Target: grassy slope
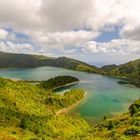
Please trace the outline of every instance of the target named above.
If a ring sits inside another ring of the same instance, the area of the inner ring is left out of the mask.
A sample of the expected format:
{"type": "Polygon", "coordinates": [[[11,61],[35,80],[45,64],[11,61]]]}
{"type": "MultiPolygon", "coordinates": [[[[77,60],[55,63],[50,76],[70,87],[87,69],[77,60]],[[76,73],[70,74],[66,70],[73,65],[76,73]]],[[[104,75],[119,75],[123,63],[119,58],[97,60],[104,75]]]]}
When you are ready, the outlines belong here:
{"type": "Polygon", "coordinates": [[[116,68],[117,68],[117,65],[114,64],[110,65],[106,65],[100,68],[102,69],[104,69],[102,70],[109,72],[107,71],[111,71],[116,68]]]}
{"type": "Polygon", "coordinates": [[[53,65],[59,67],[61,67],[74,70],[88,72],[95,73],[104,74],[104,71],[94,66],[88,65],[90,64],[84,63],[84,62],[69,58],[63,57],[59,57],[61,58],[57,58],[53,61],[53,65]]]}
{"type": "Polygon", "coordinates": [[[117,116],[111,119],[107,119],[102,122],[101,122],[97,125],[93,127],[93,133],[96,138],[97,135],[97,137],[114,140],[114,139],[117,140],[139,140],[140,138],[140,108],[139,111],[133,115],[132,116],[129,112],[124,114],[120,116],[117,116]]]}
{"type": "Polygon", "coordinates": [[[0,80],[0,139],[16,138],[21,140],[23,138],[35,138],[39,137],[42,138],[46,137],[51,138],[60,136],[69,137],[78,134],[76,135],[81,135],[81,131],[86,131],[87,127],[88,129],[88,124],[82,119],[77,118],[74,119],[68,116],[55,116],[55,112],[56,112],[61,109],[66,107],[72,105],[83,98],[84,96],[84,91],[82,90],[73,90],[69,92],[65,93],[65,95],[63,96],[58,95],[42,89],[38,87],[34,86],[31,85],[24,82],[17,82],[9,80],[1,79],[0,80]],[[21,123],[23,120],[24,124],[21,123]]]}
{"type": "Polygon", "coordinates": [[[137,60],[129,62],[125,64],[118,66],[118,68],[114,69],[112,72],[112,74],[116,74],[115,75],[119,74],[121,76],[126,76],[128,78],[135,78],[140,80],[140,59],[137,59],[137,60]]]}
{"type": "Polygon", "coordinates": [[[140,138],[139,133],[140,135],[139,127],[140,129],[140,99],[134,103],[137,108],[137,110],[133,116],[129,113],[126,113],[121,116],[116,117],[111,119],[107,119],[94,126],[90,126],[85,120],[78,116],[71,117],[67,115],[60,115],[56,116],[55,112],[59,110],[75,103],[81,99],[84,95],[84,90],[75,90],[68,92],[63,96],[57,95],[45,90],[35,86],[33,86],[24,82],[16,82],[10,80],[0,79],[0,139],[5,140],[46,140],[44,139],[51,140],[83,140],[90,140],[117,139],[115,140],[122,139],[120,140],[127,139],[131,139],[136,140],[140,138]]]}
{"type": "Polygon", "coordinates": [[[128,63],[123,64],[115,67],[106,66],[102,67],[106,69],[103,70],[107,69],[105,70],[111,75],[123,77],[134,79],[140,80],[140,59],[136,59],[138,60],[128,62],[128,63]]]}
{"type": "Polygon", "coordinates": [[[123,64],[118,66],[110,65],[108,65],[101,68],[107,72],[107,75],[113,76],[121,78],[125,78],[123,80],[118,83],[123,84],[127,83],[126,84],[134,85],[138,87],[140,87],[140,59],[136,59],[138,60],[128,62],[128,63],[123,64]]]}

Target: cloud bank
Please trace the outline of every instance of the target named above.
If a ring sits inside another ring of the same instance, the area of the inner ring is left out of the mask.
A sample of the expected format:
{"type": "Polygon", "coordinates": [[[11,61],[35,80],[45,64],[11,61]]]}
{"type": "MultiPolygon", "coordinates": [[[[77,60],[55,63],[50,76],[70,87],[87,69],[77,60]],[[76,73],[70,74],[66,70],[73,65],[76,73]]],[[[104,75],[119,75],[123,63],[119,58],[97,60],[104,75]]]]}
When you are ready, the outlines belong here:
{"type": "Polygon", "coordinates": [[[0,0],[0,50],[9,52],[38,53],[46,55],[61,56],[61,55],[74,56],[81,55],[82,53],[83,59],[88,59],[89,54],[91,60],[91,56],[104,54],[107,56],[114,55],[131,55],[135,58],[140,56],[140,17],[139,13],[140,5],[140,1],[136,0],[82,0],[74,0],[72,1],[62,0],[13,0],[0,0]],[[106,37],[108,35],[107,32],[113,32],[115,28],[119,29],[115,32],[118,32],[119,38],[107,39],[110,41],[104,41],[102,34],[106,33],[106,37]],[[101,37],[100,41],[97,41],[98,37],[101,37]]]}

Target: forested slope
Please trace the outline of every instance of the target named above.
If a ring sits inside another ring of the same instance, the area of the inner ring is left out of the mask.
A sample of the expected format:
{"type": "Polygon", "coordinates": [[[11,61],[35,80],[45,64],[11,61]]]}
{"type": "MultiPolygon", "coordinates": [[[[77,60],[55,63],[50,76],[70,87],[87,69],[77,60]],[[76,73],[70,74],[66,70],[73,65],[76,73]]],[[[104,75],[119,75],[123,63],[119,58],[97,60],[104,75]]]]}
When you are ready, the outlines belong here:
{"type": "Polygon", "coordinates": [[[90,72],[95,73],[104,74],[104,71],[94,66],[88,64],[81,61],[65,57],[62,57],[56,58],[37,55],[21,54],[17,54],[2,52],[0,52],[0,68],[7,67],[12,67],[25,68],[29,68],[43,66],[49,66],[60,67],[74,70],[81,71],[90,72]]]}
{"type": "Polygon", "coordinates": [[[104,116],[104,121],[100,122],[96,125],[92,125],[88,124],[85,120],[78,115],[77,116],[61,115],[56,115],[56,112],[59,110],[74,104],[80,100],[84,97],[84,90],[74,90],[67,92],[62,96],[53,93],[40,87],[29,84],[25,82],[20,81],[20,82],[3,79],[0,79],[0,139],[3,140],[112,140],[117,139],[126,140],[136,140],[140,139],[140,100],[138,100],[133,104],[129,107],[129,112],[122,115],[121,116],[117,116],[112,119],[104,116]]]}

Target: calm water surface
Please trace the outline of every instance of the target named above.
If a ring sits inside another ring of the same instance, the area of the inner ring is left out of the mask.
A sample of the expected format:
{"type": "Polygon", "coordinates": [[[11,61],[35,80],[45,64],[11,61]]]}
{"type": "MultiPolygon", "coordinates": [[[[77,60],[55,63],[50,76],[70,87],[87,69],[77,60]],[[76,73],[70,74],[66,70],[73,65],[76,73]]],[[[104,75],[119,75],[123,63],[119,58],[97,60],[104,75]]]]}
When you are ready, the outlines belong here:
{"type": "Polygon", "coordinates": [[[11,78],[13,78],[25,80],[46,80],[52,77],[60,75],[69,75],[74,76],[80,79],[80,83],[76,85],[62,89],[61,88],[58,92],[60,93],[66,90],[72,89],[75,88],[81,88],[85,89],[88,93],[86,97],[82,103],[81,103],[70,112],[72,114],[78,113],[82,116],[88,120],[92,120],[96,121],[102,119],[104,115],[114,115],[127,111],[128,108],[133,101],[139,98],[140,98],[140,89],[138,88],[120,85],[117,83],[119,79],[112,78],[95,74],[80,72],[73,71],[60,68],[50,67],[38,67],[40,68],[24,69],[0,69],[0,77],[11,78]]]}

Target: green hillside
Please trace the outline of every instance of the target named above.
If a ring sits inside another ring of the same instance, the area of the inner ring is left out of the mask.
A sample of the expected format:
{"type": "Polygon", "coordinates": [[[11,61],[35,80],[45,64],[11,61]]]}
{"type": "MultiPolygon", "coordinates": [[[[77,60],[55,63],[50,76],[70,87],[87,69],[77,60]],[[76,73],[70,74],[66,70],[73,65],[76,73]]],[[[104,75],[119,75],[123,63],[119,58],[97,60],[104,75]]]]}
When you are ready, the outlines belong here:
{"type": "Polygon", "coordinates": [[[0,68],[7,67],[12,67],[27,68],[43,66],[49,66],[60,67],[68,69],[72,69],[72,70],[88,72],[92,73],[96,73],[106,75],[111,75],[116,76],[129,78],[134,79],[140,79],[140,59],[123,64],[118,66],[114,65],[107,65],[102,67],[101,69],[78,60],[73,59],[65,57],[61,57],[57,58],[49,57],[38,55],[19,54],[14,54],[10,53],[0,52],[0,68]]]}
{"type": "Polygon", "coordinates": [[[102,70],[109,72],[107,71],[111,71],[116,68],[117,68],[117,65],[114,64],[110,65],[106,65],[100,68],[102,69],[104,69],[102,70]]]}
{"type": "Polygon", "coordinates": [[[121,78],[124,78],[118,83],[121,84],[125,84],[134,85],[138,87],[140,87],[140,59],[138,59],[134,61],[131,61],[127,63],[121,65],[115,66],[117,65],[107,65],[102,67],[101,69],[102,69],[107,72],[107,75],[113,76],[121,78]]]}
{"type": "Polygon", "coordinates": [[[80,100],[84,97],[84,91],[79,89],[72,90],[68,92],[67,92],[62,96],[55,94],[51,92],[38,87],[39,86],[35,86],[25,83],[27,82],[17,81],[19,82],[4,79],[0,79],[0,139],[4,139],[8,140],[8,138],[14,140],[14,137],[19,140],[24,139],[27,137],[30,138],[34,138],[41,137],[39,138],[48,137],[53,138],[58,137],[58,134],[63,135],[68,137],[72,136],[75,131],[77,131],[76,133],[80,135],[81,131],[86,131],[88,124],[82,119],[74,119],[68,116],[60,116],[60,117],[55,115],[59,110],[67,107],[74,104],[75,103],[80,100]],[[68,134],[67,129],[71,130],[68,134]],[[80,130],[75,130],[78,128],[80,130]],[[67,130],[66,132],[63,130],[67,130]]]}
{"type": "Polygon", "coordinates": [[[134,61],[131,61],[127,63],[120,65],[116,66],[118,65],[107,65],[102,67],[101,69],[102,69],[107,72],[108,72],[109,75],[117,76],[127,78],[133,79],[137,79],[140,80],[140,59],[138,59],[134,61]]]}
{"type": "Polygon", "coordinates": [[[108,65],[101,67],[103,68],[98,68],[94,66],[88,64],[81,61],[65,57],[61,57],[57,58],[49,57],[38,55],[19,54],[14,54],[10,53],[0,52],[0,68],[9,67],[10,67],[29,68],[43,66],[49,66],[60,67],[68,69],[72,69],[72,70],[88,72],[92,73],[96,73],[106,75],[111,75],[116,76],[129,78],[134,79],[140,79],[140,59],[138,59],[134,61],[129,62],[125,64],[119,65],[118,66],[113,64],[114,65],[108,65]]]}
{"type": "Polygon", "coordinates": [[[99,123],[95,126],[93,128],[93,133],[94,137],[100,137],[101,139],[110,140],[139,140],[140,138],[140,99],[135,102],[129,108],[129,112],[124,114],[120,116],[117,116],[111,119],[107,119],[105,115],[104,120],[104,121],[99,123]]]}
{"type": "Polygon", "coordinates": [[[136,79],[140,80],[140,59],[136,59],[138,60],[128,62],[128,63],[120,65],[111,71],[111,74],[114,75],[119,76],[123,76],[129,78],[136,79]]]}
{"type": "Polygon", "coordinates": [[[7,67],[14,67],[25,68],[29,68],[43,66],[49,66],[60,67],[74,70],[81,71],[89,72],[98,73],[104,74],[104,71],[94,66],[89,65],[83,62],[73,59],[65,57],[54,58],[50,57],[43,56],[37,55],[19,54],[14,54],[10,53],[0,52],[0,68],[7,67]]]}
{"type": "Polygon", "coordinates": [[[129,107],[129,112],[122,115],[111,118],[104,117],[104,121],[100,122],[95,125],[91,125],[87,123],[84,119],[79,116],[57,115],[57,111],[67,107],[76,103],[81,100],[84,96],[84,90],[77,89],[67,92],[62,96],[53,93],[37,86],[32,85],[22,81],[15,81],[3,79],[0,79],[0,140],[120,140],[136,140],[140,139],[140,100],[138,100],[133,104],[129,107]]]}

